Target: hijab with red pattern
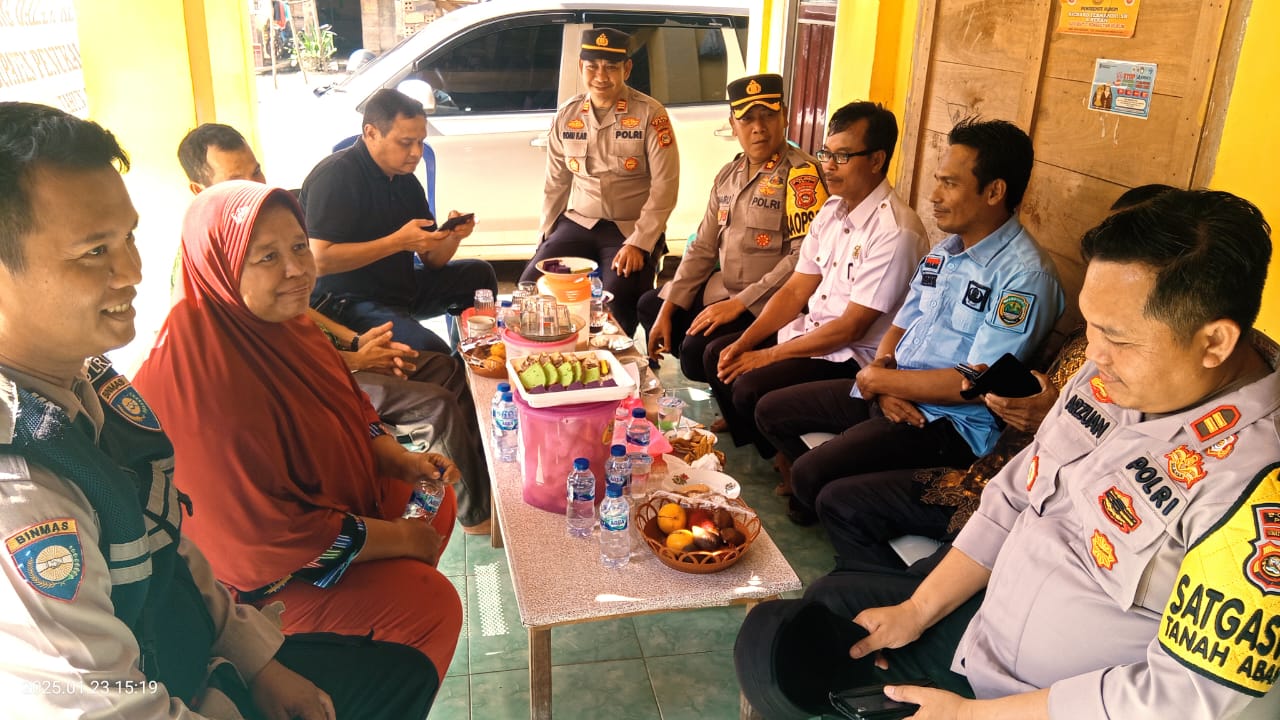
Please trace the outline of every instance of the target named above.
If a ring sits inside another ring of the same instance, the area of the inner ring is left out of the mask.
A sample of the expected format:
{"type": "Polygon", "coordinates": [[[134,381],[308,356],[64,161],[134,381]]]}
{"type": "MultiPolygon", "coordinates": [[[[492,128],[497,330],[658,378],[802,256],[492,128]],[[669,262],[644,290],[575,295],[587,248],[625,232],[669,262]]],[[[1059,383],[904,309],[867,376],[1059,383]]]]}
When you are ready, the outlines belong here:
{"type": "Polygon", "coordinates": [[[240,590],[254,590],[298,570],[324,552],[339,534],[345,514],[374,515],[388,484],[378,479],[368,426],[378,418],[332,345],[305,314],[281,323],[261,320],[246,307],[238,288],[255,221],[267,206],[278,203],[288,208],[305,228],[301,208],[287,191],[248,181],[218,183],[196,196],[184,219],[182,238],[182,282],[179,296],[134,383],[156,412],[175,449],[175,483],[192,498],[194,511],[181,530],[204,549],[218,579],[240,590]]]}

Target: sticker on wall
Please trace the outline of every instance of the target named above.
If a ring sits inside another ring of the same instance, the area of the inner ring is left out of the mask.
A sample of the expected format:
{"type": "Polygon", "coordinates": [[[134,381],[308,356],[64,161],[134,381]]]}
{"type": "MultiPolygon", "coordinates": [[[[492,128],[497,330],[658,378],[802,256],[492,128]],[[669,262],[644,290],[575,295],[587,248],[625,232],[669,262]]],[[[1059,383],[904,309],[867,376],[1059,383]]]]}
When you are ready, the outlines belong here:
{"type": "Polygon", "coordinates": [[[1087,100],[1087,107],[1094,111],[1144,119],[1148,118],[1157,68],[1157,64],[1104,59],[1097,59],[1089,96],[1087,100]]]}
{"type": "Polygon", "coordinates": [[[1112,37],[1133,38],[1141,0],[1060,0],[1060,9],[1057,31],[1061,33],[1112,37]]]}

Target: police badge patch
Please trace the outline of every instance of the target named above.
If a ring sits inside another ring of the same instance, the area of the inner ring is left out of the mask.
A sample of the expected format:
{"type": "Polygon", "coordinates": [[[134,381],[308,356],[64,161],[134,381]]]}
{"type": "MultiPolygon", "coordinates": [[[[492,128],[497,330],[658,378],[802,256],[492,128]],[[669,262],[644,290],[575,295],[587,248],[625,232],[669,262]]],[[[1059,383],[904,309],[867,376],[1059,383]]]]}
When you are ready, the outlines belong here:
{"type": "Polygon", "coordinates": [[[25,581],[41,594],[54,599],[70,601],[75,598],[83,578],[82,567],[82,552],[75,518],[58,518],[31,525],[6,539],[6,547],[18,571],[25,581]]]}

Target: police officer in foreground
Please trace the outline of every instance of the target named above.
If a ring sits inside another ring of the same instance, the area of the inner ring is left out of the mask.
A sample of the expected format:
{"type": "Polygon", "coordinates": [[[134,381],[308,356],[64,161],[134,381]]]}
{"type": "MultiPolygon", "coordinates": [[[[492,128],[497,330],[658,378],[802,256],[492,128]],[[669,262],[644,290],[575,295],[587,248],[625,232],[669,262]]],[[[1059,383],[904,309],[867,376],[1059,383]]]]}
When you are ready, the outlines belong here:
{"type": "Polygon", "coordinates": [[[726,86],[730,109],[729,122],[743,151],[717,173],[705,214],[694,242],[687,247],[672,281],[659,290],[650,290],[640,299],[639,316],[647,332],[649,354],[654,357],[667,350],[680,359],[684,376],[702,383],[715,375],[718,357],[704,355],[711,339],[745,331],[795,268],[801,241],[828,194],[813,157],[786,142],[787,112],[783,99],[784,79],[778,74],[761,74],[738,79],[726,86]]]}
{"type": "Polygon", "coordinates": [[[119,172],[129,161],[113,136],[98,125],[42,105],[0,102],[0,538],[4,541],[0,588],[1,641],[0,688],[5,717],[218,718],[331,720],[335,717],[424,718],[436,690],[431,663],[416,649],[361,638],[324,634],[283,638],[275,624],[255,608],[237,604],[215,579],[203,554],[181,535],[182,514],[193,509],[173,484],[173,451],[156,417],[139,394],[100,354],[127,344],[135,335],[133,299],[142,274],[133,232],[139,220],[119,172]]]}
{"type": "Polygon", "coordinates": [[[873,572],[833,573],[813,584],[803,600],[762,603],[746,617],[735,650],[737,673],[751,705],[772,720],[800,718],[831,711],[827,692],[885,682],[889,698],[921,705],[917,718],[1232,718],[1277,683],[1280,650],[1280,349],[1252,327],[1260,308],[1271,250],[1270,229],[1255,205],[1226,192],[1170,190],[1147,203],[1115,213],[1084,235],[1080,247],[1088,265],[1078,303],[1087,324],[1087,361],[1068,383],[1031,443],[985,486],[979,506],[939,564],[924,578],[873,572]],[[918,687],[911,680],[930,678],[938,688],[918,687]]]}
{"type": "Polygon", "coordinates": [[[666,251],[664,237],[666,222],[676,203],[679,179],[679,162],[674,133],[666,110],[658,101],[625,85],[633,67],[628,52],[629,35],[613,29],[597,28],[582,32],[579,67],[586,91],[561,106],[550,130],[542,224],[543,241],[522,274],[521,281],[534,281],[541,275],[535,266],[542,259],[565,256],[593,259],[599,263],[605,290],[613,294],[612,312],[625,334],[632,335],[637,327],[636,307],[641,295],[654,286],[657,259],[666,251]]]}

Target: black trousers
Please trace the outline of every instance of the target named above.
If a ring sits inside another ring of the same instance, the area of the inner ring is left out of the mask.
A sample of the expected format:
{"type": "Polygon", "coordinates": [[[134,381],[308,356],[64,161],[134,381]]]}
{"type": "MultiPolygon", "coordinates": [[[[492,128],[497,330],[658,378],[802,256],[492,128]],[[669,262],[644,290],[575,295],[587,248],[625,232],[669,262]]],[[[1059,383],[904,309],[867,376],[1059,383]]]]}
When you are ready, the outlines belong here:
{"type": "Polygon", "coordinates": [[[889,544],[890,540],[905,535],[919,535],[940,540],[952,538],[946,529],[956,508],[923,503],[920,499],[926,486],[914,479],[917,469],[902,469],[846,477],[829,484],[817,495],[817,513],[836,551],[838,568],[845,569],[868,565],[890,568],[904,568],[901,559],[889,544]]]}
{"type": "Polygon", "coordinates": [[[903,648],[881,651],[888,663],[887,671],[874,667],[874,655],[855,661],[848,656],[849,648],[868,633],[851,620],[865,609],[894,605],[907,599],[949,548],[943,550],[903,571],[870,566],[854,571],[837,571],[816,581],[800,600],[783,600],[761,603],[748,614],[740,630],[734,649],[735,668],[742,691],[754,709],[770,720],[805,720],[814,715],[837,716],[828,699],[828,693],[861,686],[931,679],[938,687],[969,697],[974,695],[966,679],[949,668],[963,632],[981,604],[981,592],[924,632],[919,639],[903,648]]]}
{"type": "Polygon", "coordinates": [[[626,238],[612,221],[601,220],[592,229],[585,228],[562,216],[557,221],[549,235],[542,242],[522,273],[520,281],[536,281],[541,275],[535,265],[542,260],[554,257],[580,257],[595,260],[599,264],[603,288],[614,295],[610,310],[624,333],[629,337],[633,336],[638,325],[637,307],[642,294],[654,288],[656,273],[656,259],[666,253],[665,236],[661,236],[653,251],[649,253],[644,268],[625,277],[618,276],[612,269],[613,259],[621,248],[626,238]]]}
{"type": "MultiPolygon", "coordinates": [[[[671,352],[680,362],[681,372],[686,378],[698,382],[707,382],[715,376],[720,352],[709,352],[712,342],[724,337],[735,339],[751,325],[755,318],[748,310],[731,322],[720,326],[710,333],[688,334],[688,330],[695,317],[706,307],[700,302],[696,302],[687,310],[677,307],[671,317],[671,352]]],[[[658,289],[648,291],[641,296],[638,308],[639,323],[645,328],[647,335],[655,322],[664,301],[658,296],[658,289]]]]}
{"type": "MultiPolygon", "coordinates": [[[[785,450],[782,446],[776,445],[758,424],[760,420],[759,404],[765,396],[781,389],[813,380],[847,379],[850,383],[861,367],[852,359],[841,362],[812,358],[792,358],[755,369],[740,376],[730,385],[726,385],[713,375],[709,382],[732,434],[736,447],[753,443],[763,458],[771,458],[777,450],[785,450]]],[[[730,343],[737,339],[736,335],[730,338],[722,338],[710,344],[707,353],[717,358],[730,343]]],[[[758,347],[767,347],[776,343],[772,338],[758,347]]]]}
{"type": "MultiPolygon", "coordinates": [[[[792,503],[810,511],[817,510],[820,495],[829,484],[853,482],[847,478],[890,470],[933,467],[966,467],[976,459],[968,445],[949,420],[940,419],[920,427],[888,421],[874,404],[849,396],[853,380],[827,380],[796,385],[772,392],[761,399],[756,409],[756,419],[762,434],[792,461],[792,503]],[[804,433],[819,432],[838,433],[835,438],[810,451],[800,438],[804,433]]],[[[825,504],[831,513],[840,499],[834,489],[825,504]]]]}
{"type": "MultiPolygon", "coordinates": [[[[359,718],[363,720],[422,720],[426,718],[440,685],[435,668],[429,659],[415,648],[361,637],[322,633],[288,635],[274,659],[309,680],[331,697],[338,718],[359,718]]],[[[261,720],[263,716],[253,704],[247,690],[241,686],[240,691],[227,693],[249,720],[261,720]]]]}

